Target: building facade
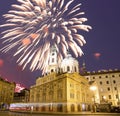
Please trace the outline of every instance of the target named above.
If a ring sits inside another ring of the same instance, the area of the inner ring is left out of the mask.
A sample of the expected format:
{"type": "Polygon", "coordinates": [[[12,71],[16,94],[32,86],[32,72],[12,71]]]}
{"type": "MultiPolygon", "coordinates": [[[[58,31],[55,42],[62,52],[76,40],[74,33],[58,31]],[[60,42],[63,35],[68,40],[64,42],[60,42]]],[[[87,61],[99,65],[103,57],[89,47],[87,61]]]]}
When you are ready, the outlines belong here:
{"type": "Polygon", "coordinates": [[[28,88],[27,90],[26,88],[20,91],[21,92],[16,92],[14,93],[14,97],[13,102],[16,103],[28,103],[29,101],[30,96],[30,92],[28,88]]]}
{"type": "Polygon", "coordinates": [[[97,83],[99,90],[100,99],[100,103],[109,103],[113,105],[114,106],[120,105],[120,70],[103,70],[105,71],[92,72],[88,72],[85,74],[83,75],[90,81],[95,81],[97,83]]]}
{"type": "Polygon", "coordinates": [[[36,85],[30,87],[30,102],[33,103],[40,103],[37,108],[39,108],[35,110],[41,111],[45,111],[50,112],[48,111],[61,112],[70,112],[87,111],[91,109],[92,100],[92,96],[91,92],[89,88],[90,87],[87,80],[83,77],[78,74],[79,73],[66,73],[57,75],[56,73],[52,73],[43,77],[39,77],[36,81],[36,85]]]}
{"type": "Polygon", "coordinates": [[[3,108],[4,108],[8,105],[13,102],[14,93],[15,89],[15,83],[13,82],[9,82],[0,77],[0,107],[3,108]]]}
{"type": "Polygon", "coordinates": [[[78,61],[71,56],[72,55],[68,53],[66,57],[60,62],[58,64],[56,50],[52,48],[50,56],[49,64],[48,68],[48,72],[46,72],[46,75],[37,78],[36,83],[35,85],[31,86],[30,91],[30,103],[36,103],[36,105],[34,108],[34,110],[38,111],[47,112],[74,112],[89,111],[91,110],[91,106],[93,103],[92,99],[93,95],[93,94],[90,89],[90,85],[87,79],[80,75],[79,72],[79,66],[78,61]]]}

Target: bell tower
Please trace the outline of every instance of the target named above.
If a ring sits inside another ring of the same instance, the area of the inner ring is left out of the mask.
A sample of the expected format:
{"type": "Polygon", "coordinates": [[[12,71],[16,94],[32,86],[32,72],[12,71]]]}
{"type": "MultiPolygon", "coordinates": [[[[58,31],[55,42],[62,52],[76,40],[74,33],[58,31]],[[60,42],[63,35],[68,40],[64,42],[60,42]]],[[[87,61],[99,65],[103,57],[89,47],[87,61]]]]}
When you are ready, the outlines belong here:
{"type": "Polygon", "coordinates": [[[55,47],[56,46],[52,46],[50,50],[50,54],[48,66],[48,73],[57,72],[58,64],[57,55],[57,51],[55,47]]]}

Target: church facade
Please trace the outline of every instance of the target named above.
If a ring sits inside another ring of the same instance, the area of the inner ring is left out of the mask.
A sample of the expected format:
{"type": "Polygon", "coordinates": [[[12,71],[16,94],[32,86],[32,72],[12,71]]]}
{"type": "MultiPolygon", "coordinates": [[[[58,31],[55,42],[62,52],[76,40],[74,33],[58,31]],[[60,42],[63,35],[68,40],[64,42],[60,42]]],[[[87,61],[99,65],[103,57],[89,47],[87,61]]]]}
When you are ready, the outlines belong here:
{"type": "Polygon", "coordinates": [[[45,112],[75,112],[90,111],[93,103],[92,99],[93,97],[93,92],[91,92],[90,87],[88,80],[79,74],[79,66],[78,61],[74,58],[73,58],[71,54],[68,53],[66,57],[59,63],[58,64],[57,57],[57,52],[54,47],[51,50],[50,58],[49,63],[48,69],[46,73],[46,75],[39,77],[36,80],[36,84],[30,87],[30,102],[32,103],[36,103],[36,107],[34,107],[35,112],[36,111],[45,112]]]}

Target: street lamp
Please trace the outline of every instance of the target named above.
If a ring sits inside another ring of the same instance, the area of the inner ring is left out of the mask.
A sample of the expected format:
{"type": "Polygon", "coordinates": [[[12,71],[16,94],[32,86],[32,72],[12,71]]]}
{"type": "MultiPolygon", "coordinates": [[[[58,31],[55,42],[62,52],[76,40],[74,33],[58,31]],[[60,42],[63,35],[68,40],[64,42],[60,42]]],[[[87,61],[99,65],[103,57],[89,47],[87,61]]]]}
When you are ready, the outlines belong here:
{"type": "Polygon", "coordinates": [[[92,86],[91,85],[90,90],[93,91],[94,95],[93,94],[94,100],[94,105],[95,103],[95,92],[97,89],[97,87],[96,86],[92,86]]]}
{"type": "Polygon", "coordinates": [[[106,97],[107,96],[102,96],[102,103],[106,103],[107,102],[106,97]]]}
{"type": "Polygon", "coordinates": [[[103,96],[103,100],[106,101],[106,96],[103,96]]]}
{"type": "Polygon", "coordinates": [[[94,95],[93,96],[94,103],[93,106],[93,112],[96,112],[96,108],[95,103],[96,102],[95,97],[95,92],[97,89],[97,87],[95,86],[91,86],[90,88],[91,92],[92,90],[94,95]]]}
{"type": "Polygon", "coordinates": [[[103,96],[104,101],[106,98],[106,96],[103,96]]]}
{"type": "Polygon", "coordinates": [[[92,86],[91,85],[90,90],[94,91],[98,88],[96,86],[92,86]]]}

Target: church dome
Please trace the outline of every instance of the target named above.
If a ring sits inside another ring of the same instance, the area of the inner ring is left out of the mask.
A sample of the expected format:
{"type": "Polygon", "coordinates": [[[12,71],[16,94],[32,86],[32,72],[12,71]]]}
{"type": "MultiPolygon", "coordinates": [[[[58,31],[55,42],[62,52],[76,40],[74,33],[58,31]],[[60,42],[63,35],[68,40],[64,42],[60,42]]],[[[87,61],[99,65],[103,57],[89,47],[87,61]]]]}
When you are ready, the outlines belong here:
{"type": "Polygon", "coordinates": [[[69,54],[65,57],[61,63],[61,67],[60,65],[62,72],[66,72],[70,73],[79,72],[79,65],[78,61],[74,58],[73,58],[71,54],[67,53],[69,54]]]}

